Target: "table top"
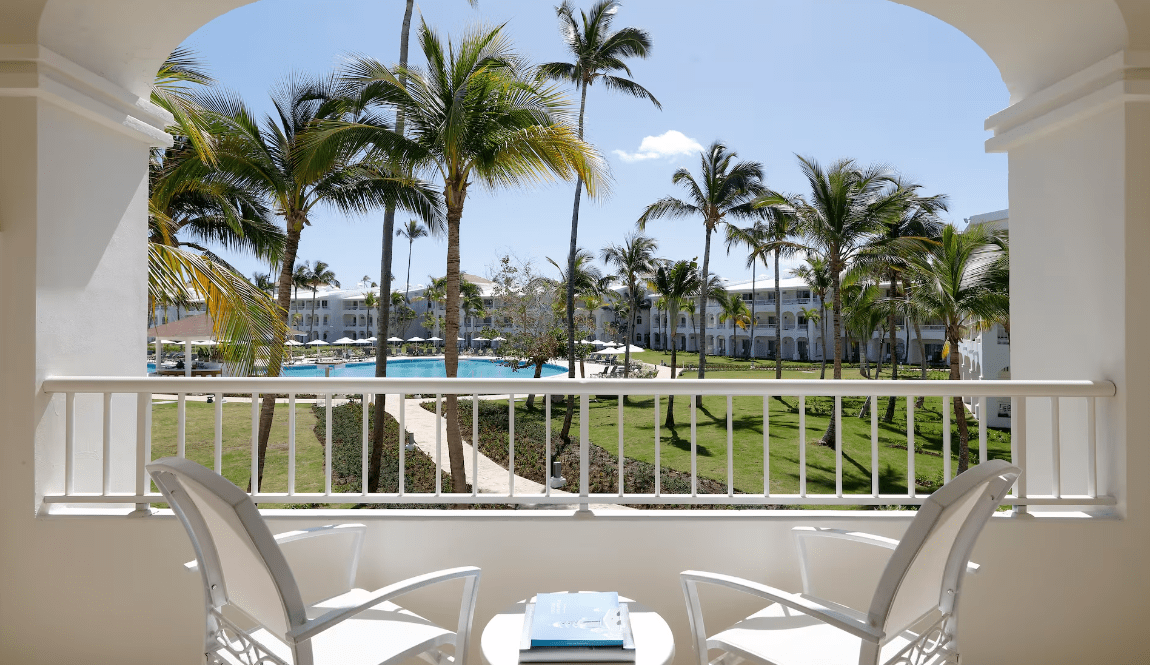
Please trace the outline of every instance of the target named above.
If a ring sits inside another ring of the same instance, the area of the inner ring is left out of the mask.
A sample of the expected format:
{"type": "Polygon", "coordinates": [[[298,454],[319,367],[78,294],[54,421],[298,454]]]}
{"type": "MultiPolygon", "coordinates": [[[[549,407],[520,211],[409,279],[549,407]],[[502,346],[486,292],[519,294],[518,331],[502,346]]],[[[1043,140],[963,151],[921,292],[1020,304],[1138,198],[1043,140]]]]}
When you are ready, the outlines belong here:
{"type": "MultiPolygon", "coordinates": [[[[669,665],[675,656],[674,642],[670,627],[658,613],[630,599],[620,596],[619,600],[628,604],[633,635],[636,647],[636,665],[669,665]]],[[[495,615],[484,627],[481,638],[481,651],[486,665],[518,665],[518,653],[522,635],[524,612],[528,600],[522,600],[495,615]]]]}

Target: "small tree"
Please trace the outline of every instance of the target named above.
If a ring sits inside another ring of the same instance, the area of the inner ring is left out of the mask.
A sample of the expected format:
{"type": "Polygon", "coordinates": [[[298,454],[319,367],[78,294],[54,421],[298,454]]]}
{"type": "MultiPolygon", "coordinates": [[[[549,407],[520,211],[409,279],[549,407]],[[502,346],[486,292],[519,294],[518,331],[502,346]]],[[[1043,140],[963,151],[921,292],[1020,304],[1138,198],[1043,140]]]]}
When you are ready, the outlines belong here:
{"type": "MultiPolygon", "coordinates": [[[[507,255],[501,257],[497,268],[491,278],[495,285],[493,291],[495,305],[492,314],[498,319],[510,319],[513,327],[502,347],[507,359],[503,361],[503,365],[519,369],[534,367],[534,378],[540,378],[544,364],[554,358],[562,357],[566,349],[566,337],[561,320],[556,317],[552,302],[556,283],[537,273],[530,261],[523,261],[507,255]]],[[[527,401],[528,408],[534,407],[534,394],[529,394],[527,401]]]]}

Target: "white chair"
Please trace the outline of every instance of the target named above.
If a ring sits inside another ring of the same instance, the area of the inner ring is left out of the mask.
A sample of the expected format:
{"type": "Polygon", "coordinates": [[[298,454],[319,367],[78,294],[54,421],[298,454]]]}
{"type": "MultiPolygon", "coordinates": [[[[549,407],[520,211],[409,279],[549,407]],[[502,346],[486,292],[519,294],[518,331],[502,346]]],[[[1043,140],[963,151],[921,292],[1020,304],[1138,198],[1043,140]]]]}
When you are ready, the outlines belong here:
{"type": "Polygon", "coordinates": [[[465,665],[480,571],[477,567],[463,567],[425,574],[371,592],[353,587],[365,526],[339,525],[286,533],[273,537],[249,496],[223,477],[187,459],[165,458],[147,465],[147,469],[187,531],[197,558],[188,568],[198,568],[203,582],[206,624],[204,639],[205,659],[207,663],[310,665],[316,664],[373,665],[398,662],[418,655],[434,665],[465,665]],[[447,630],[391,602],[393,598],[433,584],[459,579],[463,581],[462,599],[456,631],[447,630]],[[325,535],[325,547],[315,558],[324,562],[297,580],[285,555],[288,548],[305,548],[304,544],[281,546],[325,535]],[[324,598],[305,606],[304,596],[324,598]],[[448,644],[455,648],[453,657],[441,649],[448,644]]]}
{"type": "Polygon", "coordinates": [[[725,653],[710,663],[732,665],[745,661],[778,665],[933,665],[958,663],[957,618],[964,573],[978,569],[968,561],[978,535],[1021,470],[1005,462],[996,460],[978,465],[949,482],[925,500],[901,541],[865,534],[834,529],[801,527],[793,530],[801,566],[803,594],[792,594],[769,586],[731,576],[694,571],[683,572],[681,578],[699,665],[708,665],[709,650],[718,649],[725,653]],[[723,586],[773,602],[769,606],[709,638],[706,634],[697,586],[702,583],[723,586]],[[819,548],[833,538],[890,550],[877,557],[858,556],[847,560],[829,560],[819,548]],[[843,599],[853,591],[820,582],[815,569],[854,576],[854,598],[843,599]],[[846,604],[850,600],[866,602],[868,593],[870,605],[865,613],[846,604]],[[837,594],[841,603],[827,599],[837,594]],[[868,559],[875,567],[867,569],[868,559]]]}

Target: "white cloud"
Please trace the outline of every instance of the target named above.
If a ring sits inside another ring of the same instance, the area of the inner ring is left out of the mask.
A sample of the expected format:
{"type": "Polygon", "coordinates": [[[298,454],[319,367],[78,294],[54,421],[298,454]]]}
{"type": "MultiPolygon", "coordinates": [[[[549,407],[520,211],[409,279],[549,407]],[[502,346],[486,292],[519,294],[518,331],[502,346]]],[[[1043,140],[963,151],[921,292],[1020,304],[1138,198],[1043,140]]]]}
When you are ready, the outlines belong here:
{"type": "Polygon", "coordinates": [[[634,162],[646,160],[666,158],[682,155],[699,153],[703,148],[697,141],[675,130],[670,130],[661,135],[644,137],[637,152],[631,154],[621,150],[612,151],[626,162],[634,162]]]}

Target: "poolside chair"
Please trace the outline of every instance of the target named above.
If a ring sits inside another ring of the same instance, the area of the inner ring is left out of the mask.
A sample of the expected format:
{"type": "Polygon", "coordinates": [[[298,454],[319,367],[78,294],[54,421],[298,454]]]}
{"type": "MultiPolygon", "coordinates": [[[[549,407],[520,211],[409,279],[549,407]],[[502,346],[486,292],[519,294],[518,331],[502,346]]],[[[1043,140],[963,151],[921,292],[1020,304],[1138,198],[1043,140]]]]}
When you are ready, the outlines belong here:
{"type": "Polygon", "coordinates": [[[207,663],[302,665],[325,663],[344,665],[394,664],[418,655],[434,665],[465,665],[480,571],[477,567],[462,567],[425,574],[369,592],[353,586],[366,527],[358,524],[333,525],[272,535],[249,496],[223,477],[189,460],[174,457],[157,460],[146,467],[189,535],[197,560],[187,567],[199,570],[203,584],[205,611],[204,655],[207,663]],[[392,599],[418,589],[449,580],[463,580],[462,598],[456,631],[447,630],[393,603],[392,599]],[[327,541],[321,553],[311,544],[294,544],[322,536],[327,541]],[[454,656],[440,649],[452,644],[454,656]]]}
{"type": "Polygon", "coordinates": [[[966,573],[978,570],[968,559],[978,536],[1021,470],[1001,460],[991,460],[962,473],[925,500],[901,541],[839,529],[799,527],[792,530],[799,555],[803,592],[795,595],[763,584],[721,574],[687,571],[680,575],[699,664],[736,665],[743,662],[772,664],[947,665],[960,663],[957,635],[958,605],[966,573]],[[771,605],[713,636],[707,637],[697,590],[699,584],[717,585],[772,601],[771,605]],[[827,556],[834,544],[854,549],[846,556],[827,556]],[[836,575],[853,581],[849,588],[822,580],[836,575]],[[723,655],[710,662],[708,657],[711,649],[723,650],[723,655]],[[862,549],[860,544],[890,550],[889,554],[862,549]],[[869,611],[858,610],[869,601],[869,611]]]}

